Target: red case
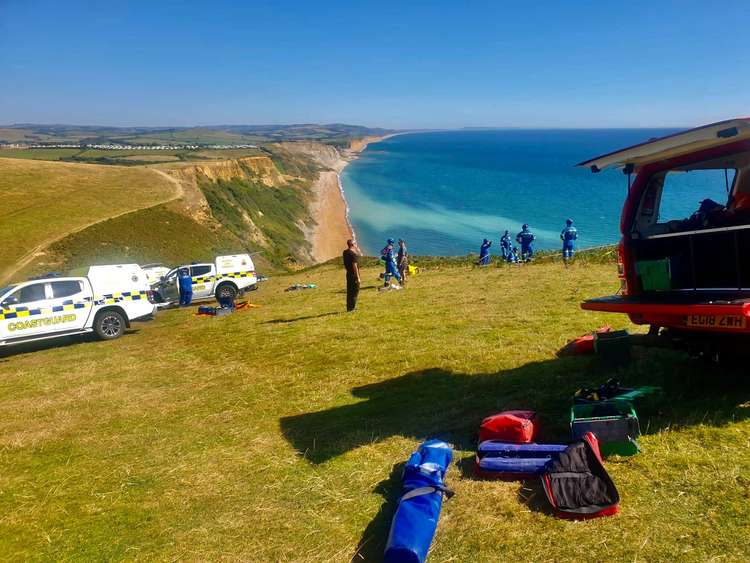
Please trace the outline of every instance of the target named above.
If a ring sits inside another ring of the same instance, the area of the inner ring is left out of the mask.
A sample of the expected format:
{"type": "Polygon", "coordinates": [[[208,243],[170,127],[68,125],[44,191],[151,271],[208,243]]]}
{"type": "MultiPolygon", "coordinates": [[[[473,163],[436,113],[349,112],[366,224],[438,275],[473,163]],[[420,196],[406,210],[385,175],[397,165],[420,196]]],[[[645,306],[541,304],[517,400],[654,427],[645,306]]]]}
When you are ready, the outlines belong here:
{"type": "Polygon", "coordinates": [[[489,440],[495,440],[512,443],[520,444],[533,442],[537,434],[536,419],[535,411],[516,410],[514,411],[507,411],[485,418],[480,425],[479,438],[479,443],[489,440]]]}

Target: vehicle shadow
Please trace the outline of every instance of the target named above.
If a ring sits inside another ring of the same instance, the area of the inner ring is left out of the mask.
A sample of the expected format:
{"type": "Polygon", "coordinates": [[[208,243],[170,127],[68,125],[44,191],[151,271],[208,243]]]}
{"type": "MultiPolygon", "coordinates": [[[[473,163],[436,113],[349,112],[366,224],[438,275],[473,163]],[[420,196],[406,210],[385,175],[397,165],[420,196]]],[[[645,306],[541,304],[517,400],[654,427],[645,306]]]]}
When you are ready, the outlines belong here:
{"type": "MultiPolygon", "coordinates": [[[[79,345],[83,343],[92,342],[98,342],[97,338],[90,332],[85,334],[78,334],[24,343],[15,344],[10,346],[0,347],[0,362],[8,362],[8,358],[55,348],[65,348],[79,345]]],[[[136,334],[141,330],[131,328],[126,329],[122,337],[126,337],[130,335],[136,334]]]]}
{"type": "Polygon", "coordinates": [[[366,400],[318,411],[280,418],[280,427],[287,440],[311,463],[321,463],[364,445],[396,435],[417,439],[440,438],[463,450],[474,450],[479,424],[484,417],[503,410],[530,409],[540,414],[540,443],[564,443],[569,441],[569,415],[572,395],[578,388],[598,386],[614,376],[625,386],[656,385],[663,387],[664,396],[657,413],[641,418],[642,433],[652,433],[668,427],[700,423],[718,425],[750,417],[750,408],[742,405],[750,399],[750,378],[724,367],[695,362],[680,354],[649,349],[627,365],[616,369],[604,368],[594,357],[566,357],[531,363],[505,371],[483,374],[463,374],[435,368],[409,373],[377,383],[351,389],[352,397],[366,400]]]}

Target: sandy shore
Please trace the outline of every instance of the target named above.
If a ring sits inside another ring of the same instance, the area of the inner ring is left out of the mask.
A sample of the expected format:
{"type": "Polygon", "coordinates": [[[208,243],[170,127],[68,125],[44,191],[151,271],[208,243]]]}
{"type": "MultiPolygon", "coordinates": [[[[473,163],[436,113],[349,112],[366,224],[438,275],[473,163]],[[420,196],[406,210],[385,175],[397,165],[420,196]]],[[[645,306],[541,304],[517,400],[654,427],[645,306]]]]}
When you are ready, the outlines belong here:
{"type": "Polygon", "coordinates": [[[347,164],[356,159],[360,153],[371,143],[380,141],[391,136],[380,137],[367,137],[352,141],[350,148],[339,153],[339,158],[333,163],[332,170],[321,172],[313,186],[314,200],[311,206],[311,211],[316,224],[311,235],[312,253],[314,261],[320,263],[340,256],[346,246],[346,240],[350,238],[356,238],[348,216],[348,207],[343,190],[340,183],[340,174],[347,164]]]}
{"type": "Polygon", "coordinates": [[[320,174],[313,187],[315,198],[311,210],[316,223],[312,235],[312,254],[315,262],[324,262],[341,255],[346,245],[346,240],[353,237],[353,232],[348,221],[347,205],[339,185],[339,176],[337,171],[325,171],[320,174]]]}

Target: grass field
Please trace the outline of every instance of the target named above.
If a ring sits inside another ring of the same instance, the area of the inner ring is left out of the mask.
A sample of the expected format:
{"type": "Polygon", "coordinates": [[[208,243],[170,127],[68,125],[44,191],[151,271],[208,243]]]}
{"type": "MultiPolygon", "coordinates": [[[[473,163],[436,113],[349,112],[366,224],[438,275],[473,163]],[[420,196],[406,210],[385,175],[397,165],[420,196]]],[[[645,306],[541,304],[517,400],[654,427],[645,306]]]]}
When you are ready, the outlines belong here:
{"type": "Polygon", "coordinates": [[[152,170],[106,166],[85,165],[0,158],[0,191],[3,195],[3,205],[0,211],[0,283],[17,262],[40,245],[97,221],[122,213],[167,201],[175,192],[175,186],[152,170]]]}
{"type": "Polygon", "coordinates": [[[434,261],[401,292],[378,293],[377,268],[365,268],[359,310],[344,314],[343,274],[337,266],[325,266],[268,281],[250,298],[262,307],[218,319],[198,318],[189,310],[165,311],[115,342],[70,342],[12,351],[0,360],[0,552],[4,559],[121,560],[376,561],[381,554],[398,491],[400,465],[424,438],[440,437],[455,445],[455,462],[446,479],[457,494],[445,504],[429,561],[747,561],[750,557],[750,381],[745,374],[694,362],[679,353],[640,351],[629,366],[614,371],[587,357],[557,359],[554,352],[569,339],[604,324],[628,327],[623,317],[579,311],[581,298],[613,292],[618,287],[613,264],[578,264],[566,270],[558,263],[483,269],[434,261]],[[621,492],[621,515],[577,524],[552,517],[532,484],[482,481],[472,477],[471,462],[478,424],[484,416],[508,408],[532,408],[542,413],[544,440],[566,440],[570,396],[578,387],[595,385],[614,375],[624,384],[662,384],[668,396],[657,416],[643,420],[640,456],[607,460],[607,468],[621,492]],[[294,282],[313,282],[319,288],[286,294],[283,289],[294,282]]]}
{"type": "Polygon", "coordinates": [[[82,152],[80,149],[72,148],[64,149],[4,149],[0,150],[0,158],[10,158],[36,160],[42,160],[57,161],[62,159],[69,158],[82,152]]]}
{"type": "Polygon", "coordinates": [[[183,149],[167,150],[125,150],[115,149],[111,150],[95,149],[61,148],[52,148],[48,149],[0,149],[0,158],[9,158],[56,161],[61,160],[97,164],[130,164],[183,161],[196,161],[238,158],[267,154],[258,149],[245,149],[187,150],[183,149]]]}

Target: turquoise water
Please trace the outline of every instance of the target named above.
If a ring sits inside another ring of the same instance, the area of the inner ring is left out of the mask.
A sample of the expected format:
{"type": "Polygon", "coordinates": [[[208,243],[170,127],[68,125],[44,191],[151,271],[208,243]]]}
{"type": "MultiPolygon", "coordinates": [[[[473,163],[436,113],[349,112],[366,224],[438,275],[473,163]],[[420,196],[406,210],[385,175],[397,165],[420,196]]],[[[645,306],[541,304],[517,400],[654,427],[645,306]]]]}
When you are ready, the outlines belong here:
{"type": "MultiPolygon", "coordinates": [[[[378,252],[388,238],[406,238],[411,254],[436,255],[459,255],[478,251],[482,238],[491,238],[497,246],[502,232],[507,228],[514,236],[526,221],[537,236],[537,248],[557,248],[566,217],[573,218],[580,234],[580,246],[589,247],[616,242],[619,238],[620,211],[627,192],[627,178],[619,171],[607,171],[597,174],[573,165],[585,159],[669,133],[675,130],[620,129],[616,130],[494,130],[418,133],[397,136],[369,146],[342,174],[342,183],[350,210],[350,218],[361,247],[369,254],[378,252]]],[[[703,197],[715,195],[717,183],[707,194],[705,178],[694,172],[684,176],[679,196],[666,201],[663,211],[672,218],[688,217],[703,197]]]]}

